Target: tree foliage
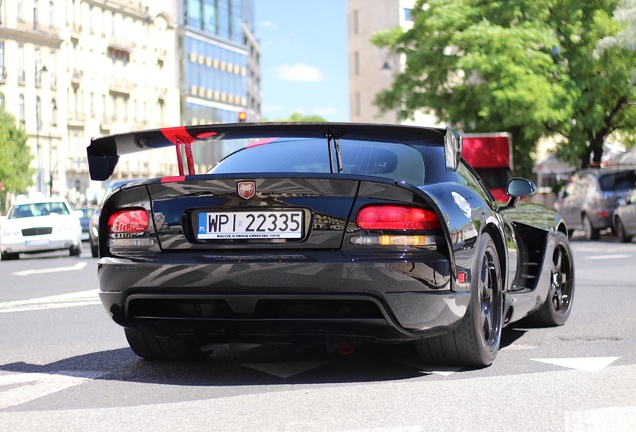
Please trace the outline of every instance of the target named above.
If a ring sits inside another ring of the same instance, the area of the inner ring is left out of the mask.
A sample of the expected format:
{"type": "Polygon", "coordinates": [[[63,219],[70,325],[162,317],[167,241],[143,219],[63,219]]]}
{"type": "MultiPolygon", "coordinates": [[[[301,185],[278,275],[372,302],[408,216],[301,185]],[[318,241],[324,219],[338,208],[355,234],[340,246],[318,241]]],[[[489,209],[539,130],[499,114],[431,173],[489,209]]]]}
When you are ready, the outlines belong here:
{"type": "Polygon", "coordinates": [[[308,115],[306,116],[299,112],[294,112],[288,118],[284,119],[278,119],[274,121],[278,122],[282,122],[305,123],[309,123],[326,122],[327,120],[320,116],[316,115],[308,115]]]}
{"type": "MultiPolygon", "coordinates": [[[[450,123],[463,132],[489,132],[506,131],[512,133],[515,167],[518,174],[529,175],[537,142],[544,138],[556,139],[560,153],[583,166],[600,161],[603,140],[617,130],[628,133],[636,128],[636,114],[634,80],[636,69],[636,54],[633,46],[617,42],[609,43],[608,37],[617,37],[630,25],[613,17],[619,0],[503,0],[488,2],[477,0],[418,0],[412,12],[413,26],[409,30],[392,29],[375,34],[372,42],[404,56],[404,69],[396,76],[392,86],[376,95],[375,103],[383,110],[399,109],[401,118],[411,118],[418,109],[430,110],[442,121],[450,123]]],[[[625,5],[635,0],[622,0],[625,5]]]]}
{"type": "Polygon", "coordinates": [[[17,127],[15,118],[10,114],[4,111],[0,111],[0,181],[3,186],[0,191],[0,211],[3,215],[7,209],[7,196],[11,194],[25,192],[27,187],[32,184],[32,177],[35,171],[29,166],[33,157],[27,144],[28,137],[26,133],[17,127]]]}

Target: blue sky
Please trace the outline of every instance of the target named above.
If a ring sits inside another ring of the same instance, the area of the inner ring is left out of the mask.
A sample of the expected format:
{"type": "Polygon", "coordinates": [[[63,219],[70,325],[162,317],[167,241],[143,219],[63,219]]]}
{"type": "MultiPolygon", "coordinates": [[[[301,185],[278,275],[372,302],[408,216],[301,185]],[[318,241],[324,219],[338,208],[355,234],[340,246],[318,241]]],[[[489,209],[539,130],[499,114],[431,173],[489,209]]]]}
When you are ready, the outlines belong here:
{"type": "Polygon", "coordinates": [[[296,111],[304,115],[319,115],[330,121],[349,121],[348,61],[347,34],[347,0],[254,0],[256,35],[261,44],[261,71],[262,115],[270,121],[288,117],[296,111]]]}

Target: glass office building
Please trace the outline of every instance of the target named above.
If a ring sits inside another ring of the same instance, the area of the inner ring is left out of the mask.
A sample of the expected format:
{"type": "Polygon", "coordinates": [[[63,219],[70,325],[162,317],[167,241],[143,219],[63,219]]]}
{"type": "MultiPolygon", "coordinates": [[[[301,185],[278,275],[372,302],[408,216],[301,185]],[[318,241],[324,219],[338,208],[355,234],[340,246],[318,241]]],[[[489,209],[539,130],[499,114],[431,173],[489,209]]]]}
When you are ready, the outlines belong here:
{"type": "MultiPolygon", "coordinates": [[[[260,47],[254,35],[253,8],[252,0],[183,0],[181,4],[178,42],[180,77],[182,124],[190,125],[239,122],[239,113],[246,112],[248,122],[260,121],[260,47]]],[[[195,145],[195,152],[206,152],[199,155],[208,165],[217,161],[222,152],[207,148],[198,149],[195,145]]]]}

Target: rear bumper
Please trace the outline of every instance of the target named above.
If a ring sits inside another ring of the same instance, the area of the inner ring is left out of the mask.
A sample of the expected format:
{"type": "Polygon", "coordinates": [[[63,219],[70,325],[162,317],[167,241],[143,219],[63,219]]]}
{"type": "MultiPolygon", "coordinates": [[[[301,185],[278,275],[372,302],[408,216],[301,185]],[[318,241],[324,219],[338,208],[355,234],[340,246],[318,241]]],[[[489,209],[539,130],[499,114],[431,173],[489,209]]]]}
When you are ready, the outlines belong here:
{"type": "Polygon", "coordinates": [[[308,262],[255,261],[247,262],[215,262],[215,257],[181,255],[174,262],[148,263],[115,258],[102,258],[99,263],[100,299],[113,320],[123,326],[132,327],[162,335],[193,335],[220,338],[245,337],[256,339],[274,340],[313,336],[319,337],[332,336],[354,340],[399,341],[416,339],[450,331],[462,320],[471,297],[467,285],[460,287],[462,291],[452,290],[448,261],[435,252],[426,263],[362,261],[343,258],[324,260],[306,257],[308,262]]]}

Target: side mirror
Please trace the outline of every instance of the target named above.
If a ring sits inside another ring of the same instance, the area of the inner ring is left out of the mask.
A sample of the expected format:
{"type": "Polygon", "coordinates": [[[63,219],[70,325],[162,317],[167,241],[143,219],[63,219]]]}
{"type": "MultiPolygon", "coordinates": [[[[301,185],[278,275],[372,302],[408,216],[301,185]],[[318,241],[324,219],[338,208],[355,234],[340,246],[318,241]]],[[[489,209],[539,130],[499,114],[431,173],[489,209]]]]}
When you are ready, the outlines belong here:
{"type": "Polygon", "coordinates": [[[522,178],[513,178],[508,181],[506,192],[511,197],[507,204],[499,208],[500,211],[509,209],[516,208],[521,197],[532,196],[536,191],[536,187],[534,183],[530,180],[522,178]]]}
{"type": "Polygon", "coordinates": [[[536,193],[536,187],[534,183],[530,180],[522,178],[513,178],[508,181],[507,187],[507,192],[511,197],[516,198],[527,196],[530,196],[536,193]]]}

